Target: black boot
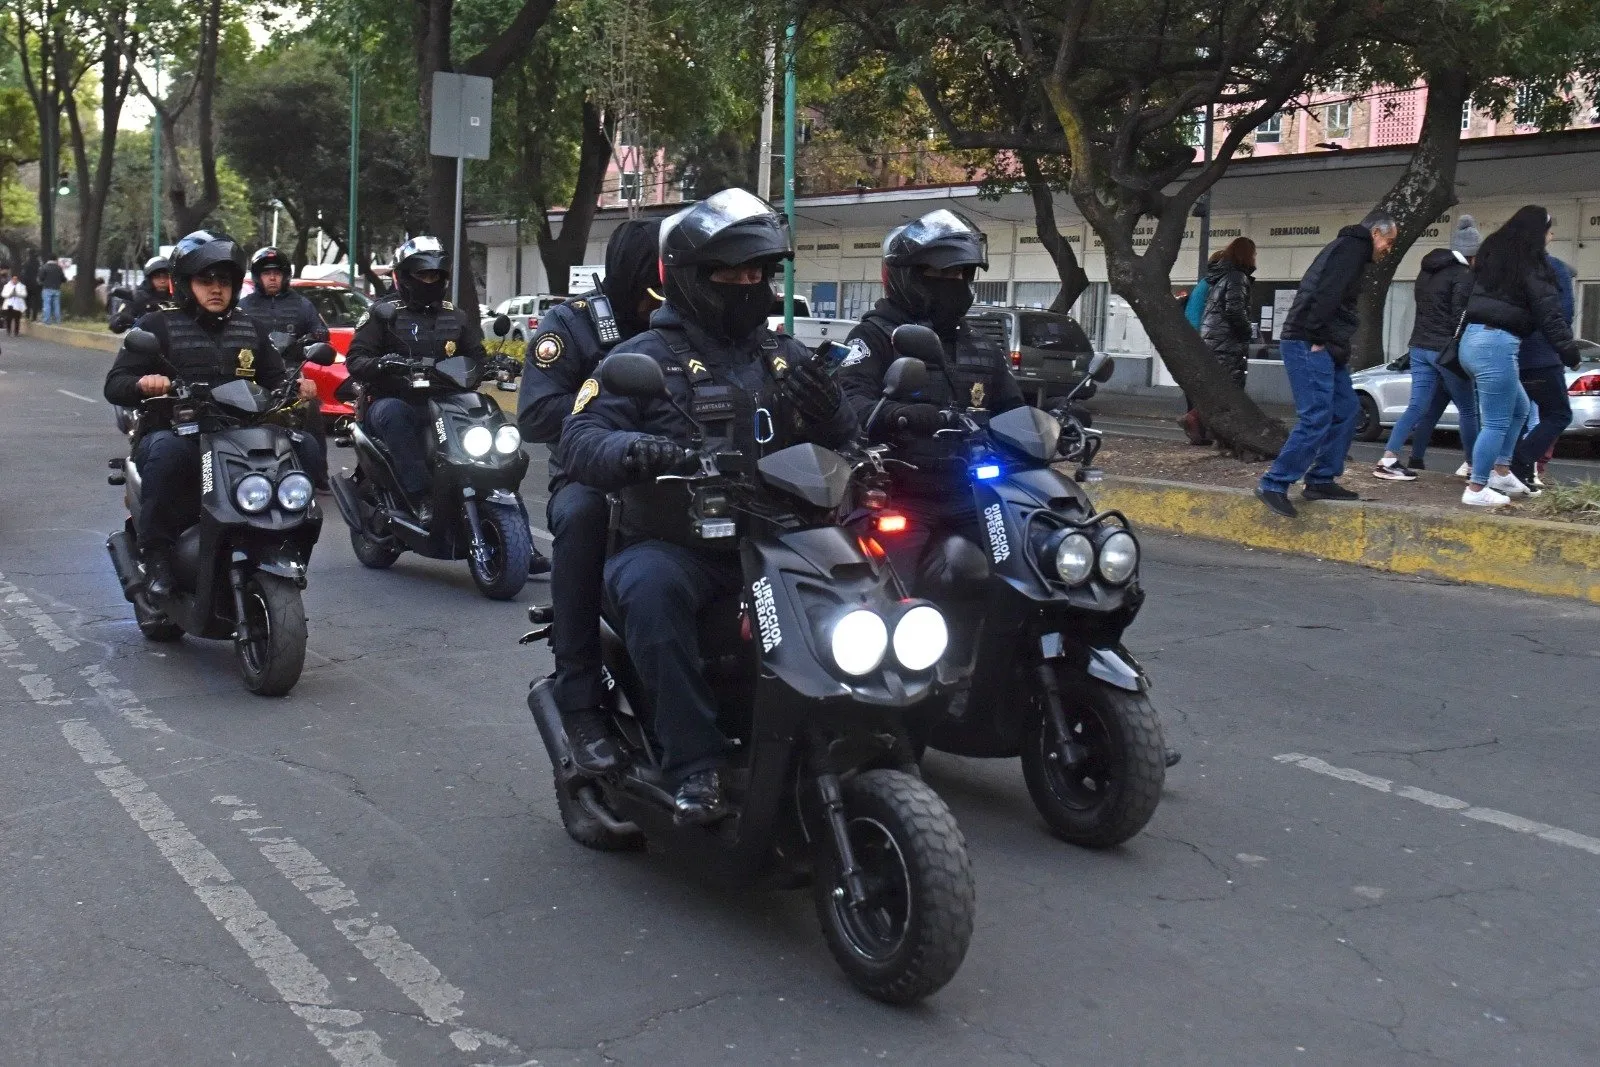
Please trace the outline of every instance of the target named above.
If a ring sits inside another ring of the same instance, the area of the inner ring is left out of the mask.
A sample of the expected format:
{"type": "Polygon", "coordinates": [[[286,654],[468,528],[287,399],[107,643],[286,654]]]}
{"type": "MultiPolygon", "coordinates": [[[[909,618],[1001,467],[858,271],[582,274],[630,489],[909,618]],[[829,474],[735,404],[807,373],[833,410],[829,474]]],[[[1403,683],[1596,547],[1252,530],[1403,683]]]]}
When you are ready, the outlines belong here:
{"type": "Polygon", "coordinates": [[[143,558],[142,563],[145,576],[145,591],[148,596],[155,599],[163,599],[171,594],[174,582],[170,558],[170,549],[164,546],[146,547],[142,553],[143,558]]]}
{"type": "Polygon", "coordinates": [[[583,772],[594,775],[602,775],[618,769],[623,763],[622,751],[613,732],[609,717],[602,709],[588,708],[570,712],[562,711],[561,718],[575,765],[583,772]]]}
{"type": "Polygon", "coordinates": [[[530,576],[542,575],[551,572],[551,561],[534,546],[532,550],[528,572],[530,576]]]}
{"type": "Polygon", "coordinates": [[[1169,746],[1165,750],[1165,766],[1169,768],[1173,767],[1181,761],[1182,757],[1182,753],[1178,750],[1169,746]]]}
{"type": "Polygon", "coordinates": [[[709,825],[723,818],[727,813],[724,803],[723,786],[721,772],[716,769],[708,769],[689,775],[680,785],[675,796],[675,821],[681,825],[709,825]]]}

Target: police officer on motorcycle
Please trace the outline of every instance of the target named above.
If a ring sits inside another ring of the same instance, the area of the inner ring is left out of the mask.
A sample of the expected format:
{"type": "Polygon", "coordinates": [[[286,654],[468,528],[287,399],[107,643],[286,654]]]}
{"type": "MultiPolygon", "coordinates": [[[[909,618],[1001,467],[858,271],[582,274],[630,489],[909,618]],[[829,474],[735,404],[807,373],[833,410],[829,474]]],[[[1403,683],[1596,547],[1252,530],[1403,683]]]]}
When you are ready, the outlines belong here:
{"type": "Polygon", "coordinates": [[[292,263],[279,249],[265,246],[250,258],[249,271],[254,283],[254,290],[240,300],[239,308],[267,326],[269,333],[285,333],[303,345],[328,341],[328,329],[316,307],[306,296],[294,290],[289,283],[292,273],[292,263]]]}
{"type": "Polygon", "coordinates": [[[598,288],[556,306],[544,314],[526,349],[518,406],[518,423],[524,439],[550,445],[548,522],[554,537],[551,594],[555,617],[551,643],[556,663],[555,697],[577,765],[595,775],[615,769],[621,759],[606,716],[599,710],[604,701],[599,630],[602,576],[607,538],[608,510],[605,492],[569,479],[552,453],[584,381],[594,376],[596,366],[610,349],[647,328],[651,311],[659,305],[659,219],[621,222],[607,243],[605,277],[598,288]]]}
{"type": "MultiPolygon", "coordinates": [[[[212,387],[242,378],[269,389],[283,384],[289,373],[263,326],[238,309],[237,301],[245,270],[245,254],[229,236],[202,230],[186,235],[173,250],[175,299],[138,319],[137,327],[154,335],[160,344],[161,358],[141,355],[123,346],[108,373],[103,392],[110,403],[132,407],[169,391],[173,374],[185,382],[212,387]]],[[[137,526],[148,591],[157,598],[168,594],[172,586],[171,553],[175,540],[199,513],[201,460],[196,437],[179,437],[171,429],[144,427],[133,453],[144,483],[137,526]]],[[[320,458],[320,449],[310,435],[296,433],[293,441],[302,465],[308,468],[320,458]]],[[[309,401],[317,398],[315,382],[302,378],[298,396],[309,401]]]]}
{"type": "MultiPolygon", "coordinates": [[[[668,400],[609,395],[591,378],[580,387],[558,451],[567,476],[600,490],[622,493],[624,548],[605,565],[604,593],[619,617],[630,656],[655,699],[653,728],[664,750],[664,772],[676,782],[676,816],[682,823],[710,824],[726,814],[723,777],[728,743],[716,725],[716,708],[702,670],[696,617],[711,604],[737,593],[742,583],[736,538],[719,551],[692,537],[689,499],[681,483],[656,483],[656,477],[679,469],[695,429],[668,400]]],[[[787,225],[771,205],[742,190],[729,188],[663,222],[659,242],[666,304],[650,317],[650,329],[618,349],[650,355],[661,364],[672,399],[704,426],[708,451],[741,452],[751,464],[761,455],[806,440],[836,447],[856,435],[856,417],[833,381],[800,342],[767,330],[774,267],[793,255],[787,225]]]]}
{"type": "Polygon", "coordinates": [[[120,334],[131,328],[139,319],[172,299],[172,265],[166,257],[156,256],[147,261],[144,267],[144,278],[110,316],[108,327],[112,333],[120,334]]]}

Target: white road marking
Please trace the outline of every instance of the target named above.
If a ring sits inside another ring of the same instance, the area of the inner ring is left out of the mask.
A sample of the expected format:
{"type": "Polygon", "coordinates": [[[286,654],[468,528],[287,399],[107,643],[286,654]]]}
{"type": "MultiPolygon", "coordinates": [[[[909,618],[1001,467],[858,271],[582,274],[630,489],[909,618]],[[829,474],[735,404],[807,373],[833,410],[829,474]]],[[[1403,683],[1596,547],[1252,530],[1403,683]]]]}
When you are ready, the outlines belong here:
{"type": "Polygon", "coordinates": [[[551,542],[554,540],[553,534],[539,527],[534,526],[530,526],[530,531],[534,537],[551,542]]]}
{"type": "Polygon", "coordinates": [[[98,404],[101,402],[95,399],[64,389],[58,388],[56,391],[68,397],[92,404],[98,404]]]}
{"type": "Polygon", "coordinates": [[[1296,753],[1288,753],[1273,757],[1277,762],[1297,765],[1306,770],[1420,803],[1437,809],[1455,812],[1464,818],[1497,826],[1600,856],[1600,839],[1491,808],[1475,806],[1467,801],[1411,786],[1397,786],[1390,780],[1376,777],[1354,769],[1337,767],[1318,758],[1296,753]]]}
{"type": "Polygon", "coordinates": [[[381,1039],[375,1031],[354,1029],[364,1022],[359,1011],[332,1008],[333,999],[329,980],[278,926],[219,860],[188,829],[167,804],[119,760],[99,731],[81,719],[61,723],[62,734],[102,783],[260,971],[336,1062],[347,1067],[390,1067],[395,1063],[383,1052],[381,1039]]]}

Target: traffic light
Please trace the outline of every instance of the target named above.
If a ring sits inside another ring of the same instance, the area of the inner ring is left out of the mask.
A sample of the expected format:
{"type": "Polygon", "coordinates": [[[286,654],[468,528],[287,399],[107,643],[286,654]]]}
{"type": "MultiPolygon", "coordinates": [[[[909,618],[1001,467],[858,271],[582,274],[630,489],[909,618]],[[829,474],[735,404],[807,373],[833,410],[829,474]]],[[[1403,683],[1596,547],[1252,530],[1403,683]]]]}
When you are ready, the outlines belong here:
{"type": "Polygon", "coordinates": [[[68,172],[64,170],[60,172],[57,183],[57,196],[64,197],[70,195],[72,191],[68,172]]]}

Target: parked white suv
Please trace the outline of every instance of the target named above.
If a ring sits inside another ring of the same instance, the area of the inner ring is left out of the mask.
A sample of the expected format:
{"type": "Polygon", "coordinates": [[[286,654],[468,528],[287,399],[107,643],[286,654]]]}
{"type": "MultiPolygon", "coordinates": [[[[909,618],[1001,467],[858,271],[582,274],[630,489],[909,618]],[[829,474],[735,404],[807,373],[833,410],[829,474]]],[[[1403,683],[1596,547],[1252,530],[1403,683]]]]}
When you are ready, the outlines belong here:
{"type": "Polygon", "coordinates": [[[540,317],[552,307],[564,301],[567,297],[551,294],[512,297],[502,302],[494,310],[482,316],[481,329],[486,337],[493,337],[492,326],[496,316],[503,314],[510,318],[512,324],[508,339],[515,341],[524,341],[537,330],[540,317]]]}

